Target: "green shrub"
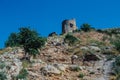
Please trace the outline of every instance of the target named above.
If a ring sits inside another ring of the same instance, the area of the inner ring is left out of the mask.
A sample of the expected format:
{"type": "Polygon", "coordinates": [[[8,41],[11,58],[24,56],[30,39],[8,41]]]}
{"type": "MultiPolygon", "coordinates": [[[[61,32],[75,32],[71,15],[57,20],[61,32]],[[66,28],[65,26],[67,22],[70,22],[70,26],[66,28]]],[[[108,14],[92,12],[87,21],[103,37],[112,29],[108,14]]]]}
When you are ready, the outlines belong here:
{"type": "Polygon", "coordinates": [[[79,78],[83,78],[84,76],[83,72],[82,74],[81,72],[78,76],[79,78]]]}
{"type": "Polygon", "coordinates": [[[87,23],[85,23],[81,25],[81,30],[85,32],[88,32],[92,30],[95,30],[95,28],[91,27],[91,25],[87,23]]]}
{"type": "Polygon", "coordinates": [[[71,45],[77,42],[79,40],[77,38],[72,35],[68,34],[67,34],[64,39],[64,41],[70,45],[71,45]]]}
{"type": "Polygon", "coordinates": [[[10,46],[11,47],[19,46],[20,45],[19,42],[19,34],[17,33],[11,33],[9,37],[8,36],[8,40],[5,42],[5,46],[8,47],[10,46]]]}
{"type": "Polygon", "coordinates": [[[116,56],[115,63],[118,67],[119,65],[120,67],[120,56],[118,56],[117,58],[116,56]]]}
{"type": "Polygon", "coordinates": [[[7,78],[5,73],[4,72],[0,72],[0,80],[6,80],[7,78]]]}
{"type": "Polygon", "coordinates": [[[18,79],[16,80],[21,79],[26,80],[28,75],[28,73],[26,69],[22,69],[19,74],[16,78],[18,79]]]}
{"type": "Polygon", "coordinates": [[[113,64],[113,69],[115,76],[116,74],[117,79],[115,80],[119,80],[120,78],[120,56],[119,56],[115,58],[115,62],[113,64]]]}
{"type": "Polygon", "coordinates": [[[116,39],[113,43],[118,51],[120,52],[120,38],[116,39]]]}
{"type": "Polygon", "coordinates": [[[0,69],[2,69],[6,66],[4,62],[1,62],[0,65],[0,69]]]}
{"type": "Polygon", "coordinates": [[[107,57],[107,61],[113,60],[112,59],[116,56],[113,55],[108,55],[107,57]]]}

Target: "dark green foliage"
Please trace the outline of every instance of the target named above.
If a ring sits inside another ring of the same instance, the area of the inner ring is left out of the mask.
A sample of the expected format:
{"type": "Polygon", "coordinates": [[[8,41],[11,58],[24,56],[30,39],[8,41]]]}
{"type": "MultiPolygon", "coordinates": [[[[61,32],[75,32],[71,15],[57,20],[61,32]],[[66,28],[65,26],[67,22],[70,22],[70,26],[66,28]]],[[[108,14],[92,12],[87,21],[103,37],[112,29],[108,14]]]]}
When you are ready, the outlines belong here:
{"type": "Polygon", "coordinates": [[[21,45],[19,43],[19,34],[15,33],[11,33],[9,37],[8,38],[8,39],[5,43],[6,48],[7,47],[10,46],[13,47],[21,45]]]}
{"type": "Polygon", "coordinates": [[[2,69],[6,66],[4,62],[1,62],[0,65],[0,69],[2,69]]]}
{"type": "Polygon", "coordinates": [[[7,78],[5,73],[4,72],[0,72],[0,80],[6,80],[7,78]]]}
{"type": "Polygon", "coordinates": [[[92,31],[90,30],[95,30],[95,28],[91,27],[92,26],[87,23],[81,25],[81,30],[87,32],[92,31]]]}
{"type": "Polygon", "coordinates": [[[110,54],[108,55],[107,55],[106,59],[107,57],[107,61],[109,61],[116,57],[116,55],[110,54]]]}
{"type": "Polygon", "coordinates": [[[119,38],[115,40],[114,39],[113,43],[118,51],[120,52],[120,38],[119,38]]]}
{"type": "Polygon", "coordinates": [[[83,72],[82,74],[81,72],[78,76],[79,78],[83,78],[84,76],[83,72]]]}
{"type": "Polygon", "coordinates": [[[16,80],[20,79],[22,79],[26,80],[28,75],[28,73],[26,69],[22,69],[19,74],[16,78],[18,79],[16,80]]]}
{"type": "Polygon", "coordinates": [[[115,80],[119,80],[120,78],[120,56],[119,56],[115,58],[115,62],[113,64],[113,69],[114,73],[117,77],[117,79],[115,80]]]}
{"type": "Polygon", "coordinates": [[[29,29],[31,28],[25,27],[23,27],[18,30],[21,32],[17,33],[12,33],[8,39],[5,45],[8,46],[13,47],[14,46],[18,46],[18,44],[22,46],[23,46],[23,47],[25,51],[25,53],[30,53],[28,54],[36,55],[38,52],[38,48],[42,48],[40,47],[44,46],[46,39],[47,38],[40,37],[38,33],[34,30],[29,29]]]}
{"type": "Polygon", "coordinates": [[[103,30],[99,29],[96,30],[98,31],[96,32],[103,33],[103,30]]]}
{"type": "Polygon", "coordinates": [[[117,58],[116,56],[115,64],[118,66],[120,66],[120,56],[118,56],[117,58]]]}
{"type": "Polygon", "coordinates": [[[65,36],[65,37],[64,41],[68,43],[70,45],[71,45],[78,41],[78,39],[72,35],[68,34],[65,36]]]}
{"type": "Polygon", "coordinates": [[[37,52],[38,54],[38,48],[41,48],[45,43],[46,39],[41,37],[39,37],[38,33],[36,31],[32,30],[31,30],[28,28],[20,28],[20,34],[19,32],[20,36],[21,39],[20,44],[23,44],[23,46],[25,50],[25,52],[29,52],[27,53],[35,55],[37,52]]]}
{"type": "Polygon", "coordinates": [[[120,40],[119,40],[115,42],[116,49],[120,52],[120,40]]]}

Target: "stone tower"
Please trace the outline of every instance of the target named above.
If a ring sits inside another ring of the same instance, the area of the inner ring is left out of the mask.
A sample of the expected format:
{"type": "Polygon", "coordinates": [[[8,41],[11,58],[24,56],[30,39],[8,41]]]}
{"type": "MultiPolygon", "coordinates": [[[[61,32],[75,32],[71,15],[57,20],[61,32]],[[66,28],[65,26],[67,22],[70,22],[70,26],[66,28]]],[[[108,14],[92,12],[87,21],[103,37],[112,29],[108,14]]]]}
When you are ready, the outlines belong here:
{"type": "Polygon", "coordinates": [[[64,20],[62,23],[62,33],[65,33],[72,32],[77,29],[76,24],[76,23],[75,19],[72,19],[68,20],[64,20]]]}

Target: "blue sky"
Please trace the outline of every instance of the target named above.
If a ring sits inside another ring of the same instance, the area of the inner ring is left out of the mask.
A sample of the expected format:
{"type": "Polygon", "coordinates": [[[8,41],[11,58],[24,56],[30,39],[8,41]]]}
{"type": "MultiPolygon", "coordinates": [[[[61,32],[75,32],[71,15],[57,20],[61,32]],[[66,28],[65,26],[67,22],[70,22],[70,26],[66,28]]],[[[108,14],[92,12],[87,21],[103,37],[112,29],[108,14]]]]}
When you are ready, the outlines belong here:
{"type": "Polygon", "coordinates": [[[37,30],[42,36],[46,36],[50,33],[55,31],[56,32],[59,34],[61,33],[61,23],[64,19],[68,19],[75,18],[77,23],[78,28],[81,24],[86,23],[88,23],[92,25],[93,27],[98,28],[102,28],[100,29],[106,28],[120,26],[120,0],[0,0],[0,46],[1,48],[4,47],[4,43],[8,37],[11,32],[18,32],[18,28],[20,27],[27,26],[31,26],[31,28],[37,30]]]}

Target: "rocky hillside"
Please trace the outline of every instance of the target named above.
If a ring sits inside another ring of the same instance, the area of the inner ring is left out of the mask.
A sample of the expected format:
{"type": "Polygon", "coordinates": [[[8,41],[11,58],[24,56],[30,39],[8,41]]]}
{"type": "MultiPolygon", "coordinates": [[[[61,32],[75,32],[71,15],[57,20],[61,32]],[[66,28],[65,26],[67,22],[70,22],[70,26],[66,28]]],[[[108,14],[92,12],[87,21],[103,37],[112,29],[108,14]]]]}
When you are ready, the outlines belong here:
{"type": "Polygon", "coordinates": [[[24,51],[23,49],[19,47],[7,48],[3,50],[0,51],[1,55],[0,56],[0,62],[1,60],[0,67],[0,79],[3,80],[50,80],[116,80],[116,75],[113,68],[114,68],[113,64],[115,61],[116,56],[120,55],[119,54],[119,52],[111,42],[111,41],[116,38],[107,34],[94,31],[86,32],[81,32],[78,32],[66,34],[58,36],[55,35],[47,38],[47,41],[44,47],[42,47],[39,51],[41,52],[35,57],[31,57],[30,61],[22,60],[22,59],[24,55],[24,51]]]}

